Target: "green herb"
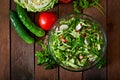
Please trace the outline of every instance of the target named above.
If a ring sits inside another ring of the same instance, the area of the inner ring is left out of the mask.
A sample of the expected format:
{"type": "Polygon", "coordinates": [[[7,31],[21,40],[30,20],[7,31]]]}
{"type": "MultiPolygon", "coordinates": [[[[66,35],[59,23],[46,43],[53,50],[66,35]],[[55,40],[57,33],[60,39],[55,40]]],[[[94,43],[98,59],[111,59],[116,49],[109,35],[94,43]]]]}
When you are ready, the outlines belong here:
{"type": "Polygon", "coordinates": [[[79,13],[81,13],[79,9],[78,8],[78,4],[79,6],[78,0],[77,1],[73,1],[73,6],[74,12],[79,13]]]}
{"type": "Polygon", "coordinates": [[[43,46],[43,42],[44,41],[40,40],[37,42],[39,46],[43,46]]]}
{"type": "Polygon", "coordinates": [[[41,40],[37,43],[42,46],[43,51],[36,51],[35,56],[37,57],[37,61],[39,65],[45,64],[43,65],[45,65],[45,69],[52,69],[56,67],[57,65],[55,61],[51,56],[48,51],[47,46],[48,45],[43,44],[41,40]]]}
{"type": "Polygon", "coordinates": [[[80,13],[79,8],[78,10],[78,6],[82,8],[82,9],[86,9],[90,7],[95,7],[97,9],[104,15],[103,8],[99,3],[99,0],[76,0],[74,1],[73,2],[73,6],[74,10],[76,13],[80,13]]]}
{"type": "Polygon", "coordinates": [[[79,6],[83,9],[85,9],[89,7],[89,3],[88,0],[79,0],[79,6]]]}
{"type": "Polygon", "coordinates": [[[105,66],[106,62],[104,58],[103,58],[97,63],[96,67],[99,69],[100,69],[105,66]]]}

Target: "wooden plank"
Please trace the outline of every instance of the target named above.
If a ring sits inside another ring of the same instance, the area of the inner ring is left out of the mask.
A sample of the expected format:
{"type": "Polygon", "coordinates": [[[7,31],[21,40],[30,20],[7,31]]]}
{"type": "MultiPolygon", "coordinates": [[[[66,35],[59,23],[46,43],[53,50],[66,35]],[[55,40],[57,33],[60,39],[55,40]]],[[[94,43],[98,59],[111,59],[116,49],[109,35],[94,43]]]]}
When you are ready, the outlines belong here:
{"type": "Polygon", "coordinates": [[[5,1],[1,1],[0,4],[0,80],[10,80],[10,67],[9,69],[10,63],[10,44],[9,41],[10,43],[10,38],[9,31],[10,33],[9,27],[10,29],[9,24],[9,0],[3,0],[5,1]]]}
{"type": "MultiPolygon", "coordinates": [[[[64,69],[62,69],[61,66],[59,72],[60,76],[60,80],[82,80],[82,73],[80,72],[74,72],[68,71],[64,69]]],[[[59,17],[64,16],[68,14],[74,13],[73,12],[73,6],[72,1],[71,3],[65,4],[59,4],[59,17]]]]}
{"type": "Polygon", "coordinates": [[[73,72],[66,70],[62,68],[60,68],[60,80],[82,80],[82,72],[73,72]]]}
{"type": "MultiPolygon", "coordinates": [[[[35,60],[35,80],[58,80],[58,69],[57,68],[48,70],[46,70],[44,65],[37,65],[37,57],[35,60]]],[[[36,43],[36,51],[41,51],[41,47],[36,43]]]]}
{"type": "MultiPolygon", "coordinates": [[[[87,14],[95,18],[102,24],[105,31],[106,31],[106,27],[107,29],[106,24],[106,0],[100,0],[100,4],[103,6],[105,15],[102,15],[97,9],[92,7],[87,9],[82,12],[86,14],[87,14]]],[[[106,75],[107,71],[106,72],[106,67],[103,68],[99,70],[97,68],[93,68],[87,71],[83,72],[83,80],[106,80],[107,79],[106,75]]],[[[106,57],[106,56],[105,55],[105,57],[106,57]]]]}
{"type": "Polygon", "coordinates": [[[120,0],[114,0],[114,2],[110,0],[108,0],[107,6],[108,10],[107,17],[107,25],[108,41],[108,80],[120,80],[120,69],[119,71],[120,65],[120,27],[119,29],[120,25],[120,14],[119,16],[120,12],[120,0]]]}
{"type": "MultiPolygon", "coordinates": [[[[16,33],[14,29],[11,27],[11,80],[34,80],[34,45],[29,45],[24,42],[23,41],[16,33]]],[[[15,10],[15,2],[14,4],[13,0],[11,0],[11,9],[15,10]]],[[[12,24],[11,26],[13,26],[12,24]]]]}
{"type": "MultiPolygon", "coordinates": [[[[35,80],[58,80],[58,68],[47,70],[46,71],[44,67],[46,66],[43,65],[37,65],[37,57],[35,60],[35,80]]],[[[47,10],[50,11],[56,14],[57,16],[58,14],[58,5],[55,5],[55,7],[53,9],[47,10]]],[[[36,41],[35,47],[35,51],[41,51],[41,45],[40,47],[36,41]]],[[[40,14],[41,13],[36,13],[35,16],[35,21],[38,26],[38,17],[40,14]]],[[[37,38],[35,39],[39,40],[42,38],[37,38]]],[[[43,40],[45,40],[44,38],[43,40]]],[[[47,35],[47,32],[46,33],[47,35]]]]}

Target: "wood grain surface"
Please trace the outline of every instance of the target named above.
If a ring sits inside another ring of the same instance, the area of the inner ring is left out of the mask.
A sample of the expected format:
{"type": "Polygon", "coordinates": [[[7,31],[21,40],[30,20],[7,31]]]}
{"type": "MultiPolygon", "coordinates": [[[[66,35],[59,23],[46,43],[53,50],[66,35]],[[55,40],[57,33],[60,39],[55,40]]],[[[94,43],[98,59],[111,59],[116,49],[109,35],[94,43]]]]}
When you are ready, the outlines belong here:
{"type": "MultiPolygon", "coordinates": [[[[50,70],[46,70],[44,69],[44,65],[37,65],[37,60],[34,55],[36,51],[40,51],[42,49],[41,48],[37,43],[38,40],[44,38],[37,38],[33,36],[36,40],[36,41],[34,44],[30,45],[26,44],[17,34],[14,29],[9,19],[9,10],[16,10],[16,5],[13,0],[4,0],[0,2],[0,80],[120,80],[120,69],[119,71],[120,65],[120,30],[119,25],[120,27],[120,20],[119,22],[120,14],[119,16],[120,10],[120,0],[100,0],[100,4],[103,6],[104,14],[106,15],[103,15],[96,9],[92,7],[84,10],[82,12],[91,16],[100,21],[107,35],[108,44],[107,46],[107,50],[105,55],[106,63],[105,67],[101,69],[100,70],[95,67],[92,68],[92,69],[82,72],[72,72],[64,69],[60,67],[50,70]]],[[[47,11],[55,12],[54,13],[59,17],[72,13],[74,13],[73,10],[73,3],[71,2],[72,3],[64,4],[60,3],[56,4],[54,8],[47,11]]],[[[37,23],[39,13],[38,12],[36,13],[29,12],[28,14],[33,22],[37,24],[38,26],[38,21],[37,23]]]]}
{"type": "Polygon", "coordinates": [[[5,0],[1,2],[0,3],[0,80],[10,80],[10,26],[9,23],[10,25],[9,20],[9,0],[5,0]],[[4,6],[5,5],[7,6],[4,6]]]}
{"type": "Polygon", "coordinates": [[[108,0],[107,6],[108,4],[107,9],[108,9],[107,12],[108,10],[107,15],[107,26],[108,42],[108,57],[107,55],[108,59],[107,57],[108,65],[108,80],[120,80],[120,70],[119,72],[120,64],[120,19],[119,21],[120,15],[119,16],[120,10],[120,1],[116,0],[113,1],[115,2],[113,2],[110,0],[109,2],[108,0]]]}

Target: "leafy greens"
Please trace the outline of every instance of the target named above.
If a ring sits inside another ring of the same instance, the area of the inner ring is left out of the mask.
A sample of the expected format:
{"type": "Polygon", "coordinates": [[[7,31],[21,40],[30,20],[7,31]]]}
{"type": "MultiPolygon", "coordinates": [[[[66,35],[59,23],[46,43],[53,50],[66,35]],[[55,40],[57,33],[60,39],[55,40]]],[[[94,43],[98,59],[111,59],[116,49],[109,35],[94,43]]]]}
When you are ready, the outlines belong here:
{"type": "Polygon", "coordinates": [[[103,8],[99,3],[99,0],[74,0],[73,3],[74,10],[76,13],[80,13],[80,12],[78,8],[79,7],[83,9],[86,9],[90,7],[95,7],[97,9],[104,15],[103,8]]]}
{"type": "Polygon", "coordinates": [[[56,67],[57,65],[57,63],[55,61],[49,53],[47,48],[47,44],[46,46],[42,41],[41,39],[38,43],[41,47],[42,46],[43,51],[36,51],[35,55],[37,58],[38,65],[40,65],[44,64],[45,65],[45,69],[52,69],[56,67]]]}

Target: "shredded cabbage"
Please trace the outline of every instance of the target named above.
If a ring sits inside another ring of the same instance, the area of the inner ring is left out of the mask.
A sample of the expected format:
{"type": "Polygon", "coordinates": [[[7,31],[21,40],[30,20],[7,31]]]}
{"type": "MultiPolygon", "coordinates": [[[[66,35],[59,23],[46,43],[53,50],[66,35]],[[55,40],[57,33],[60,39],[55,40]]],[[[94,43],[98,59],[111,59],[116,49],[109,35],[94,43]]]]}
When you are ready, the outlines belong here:
{"type": "Polygon", "coordinates": [[[38,12],[45,11],[54,7],[54,4],[58,2],[58,0],[13,0],[22,7],[27,9],[27,11],[36,12],[38,12]]]}

